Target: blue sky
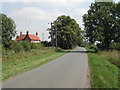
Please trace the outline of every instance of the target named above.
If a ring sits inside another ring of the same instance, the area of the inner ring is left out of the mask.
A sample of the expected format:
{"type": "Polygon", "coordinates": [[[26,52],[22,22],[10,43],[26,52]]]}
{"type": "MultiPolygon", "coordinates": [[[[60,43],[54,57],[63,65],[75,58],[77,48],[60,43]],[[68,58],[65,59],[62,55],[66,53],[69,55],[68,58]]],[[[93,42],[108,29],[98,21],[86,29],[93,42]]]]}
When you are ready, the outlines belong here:
{"type": "MultiPolygon", "coordinates": [[[[82,21],[82,15],[83,15],[88,12],[86,11],[88,10],[90,5],[93,1],[94,0],[88,0],[90,1],[84,0],[51,0],[32,0],[5,0],[7,1],[2,1],[2,12],[0,9],[0,13],[1,12],[5,14],[9,17],[10,17],[15,21],[17,28],[16,28],[18,36],[20,32],[26,33],[27,29],[29,32],[29,33],[34,34],[37,32],[38,32],[41,39],[42,39],[42,33],[44,33],[44,39],[47,40],[48,40],[49,32],[45,30],[51,26],[47,23],[49,23],[55,20],[58,16],[63,15],[67,15],[71,16],[71,18],[75,19],[80,26],[82,28],[83,28],[82,21]]],[[[117,0],[116,2],[118,2],[117,0]]]]}

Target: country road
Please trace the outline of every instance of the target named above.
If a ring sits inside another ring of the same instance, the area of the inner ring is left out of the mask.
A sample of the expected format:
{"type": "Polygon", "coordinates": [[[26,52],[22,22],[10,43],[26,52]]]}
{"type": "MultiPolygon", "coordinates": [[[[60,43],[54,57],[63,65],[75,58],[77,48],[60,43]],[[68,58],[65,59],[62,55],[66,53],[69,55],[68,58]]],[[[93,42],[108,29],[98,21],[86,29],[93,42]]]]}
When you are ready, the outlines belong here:
{"type": "Polygon", "coordinates": [[[87,77],[88,61],[87,54],[85,53],[85,49],[81,47],[77,47],[77,48],[73,50],[73,51],[66,54],[46,64],[31,70],[20,75],[18,75],[10,79],[6,80],[2,83],[3,88],[86,88],[87,81],[87,77]]]}

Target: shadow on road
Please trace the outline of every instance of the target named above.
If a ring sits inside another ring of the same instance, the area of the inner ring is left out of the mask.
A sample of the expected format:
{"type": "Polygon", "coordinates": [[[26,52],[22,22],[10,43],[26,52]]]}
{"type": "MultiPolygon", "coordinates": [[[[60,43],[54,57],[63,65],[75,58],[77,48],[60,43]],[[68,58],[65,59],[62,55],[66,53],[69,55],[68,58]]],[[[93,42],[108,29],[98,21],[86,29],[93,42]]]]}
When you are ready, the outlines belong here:
{"type": "Polygon", "coordinates": [[[93,51],[59,51],[57,52],[66,53],[96,53],[93,51]]]}
{"type": "Polygon", "coordinates": [[[68,52],[71,53],[96,53],[93,51],[70,51],[72,52],[68,52]]]}

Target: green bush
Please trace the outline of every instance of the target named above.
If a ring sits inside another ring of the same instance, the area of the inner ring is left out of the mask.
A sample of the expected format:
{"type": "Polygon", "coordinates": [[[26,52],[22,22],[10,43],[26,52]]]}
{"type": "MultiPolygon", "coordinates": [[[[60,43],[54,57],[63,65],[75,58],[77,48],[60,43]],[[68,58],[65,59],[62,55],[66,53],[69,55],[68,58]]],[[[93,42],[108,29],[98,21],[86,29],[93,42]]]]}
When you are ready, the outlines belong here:
{"type": "Polygon", "coordinates": [[[63,49],[60,48],[56,49],[56,52],[62,52],[62,50],[63,49]]]}
{"type": "Polygon", "coordinates": [[[26,51],[30,51],[32,49],[40,49],[45,46],[41,43],[32,43],[24,41],[19,42],[15,41],[12,41],[11,43],[10,50],[14,51],[15,52],[26,51]]]}
{"type": "Polygon", "coordinates": [[[31,49],[38,49],[39,48],[38,45],[39,44],[33,43],[29,43],[31,49]]]}
{"type": "Polygon", "coordinates": [[[52,46],[52,43],[47,41],[42,41],[41,43],[46,47],[52,46]]]}
{"type": "Polygon", "coordinates": [[[112,42],[109,47],[111,49],[115,49],[120,50],[120,43],[116,43],[112,42]]]}
{"type": "Polygon", "coordinates": [[[90,45],[89,48],[95,50],[93,51],[98,52],[98,47],[95,45],[90,45]]]}
{"type": "Polygon", "coordinates": [[[44,47],[42,43],[31,43],[31,44],[33,48],[31,49],[39,49],[43,47],[44,47]]]}
{"type": "Polygon", "coordinates": [[[23,47],[19,42],[13,41],[11,43],[10,49],[14,51],[14,52],[18,52],[23,51],[23,47]]]}
{"type": "Polygon", "coordinates": [[[31,44],[30,46],[31,43],[25,41],[21,41],[23,42],[20,42],[24,49],[24,51],[30,51],[31,49],[31,44]]]}

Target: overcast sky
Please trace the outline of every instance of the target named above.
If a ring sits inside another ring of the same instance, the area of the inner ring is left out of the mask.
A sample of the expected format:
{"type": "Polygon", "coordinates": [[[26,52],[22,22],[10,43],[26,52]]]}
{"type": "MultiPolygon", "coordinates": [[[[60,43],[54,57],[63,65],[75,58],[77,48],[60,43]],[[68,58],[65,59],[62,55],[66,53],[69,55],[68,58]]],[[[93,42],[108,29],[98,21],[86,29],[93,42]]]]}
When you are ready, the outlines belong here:
{"type": "MultiPolygon", "coordinates": [[[[83,29],[83,26],[82,17],[87,11],[88,10],[91,3],[95,1],[93,0],[3,0],[2,3],[2,10],[0,10],[0,12],[6,14],[7,16],[12,18],[15,22],[17,27],[16,28],[18,36],[20,32],[26,33],[27,29],[28,30],[30,34],[35,34],[37,32],[39,33],[39,37],[40,37],[42,41],[42,33],[44,33],[44,40],[48,40],[49,33],[45,30],[51,26],[47,23],[53,22],[52,21],[56,20],[57,17],[63,15],[68,15],[72,18],[75,19],[82,29],[83,29]]],[[[120,1],[118,0],[114,1],[116,2],[120,1]]]]}

